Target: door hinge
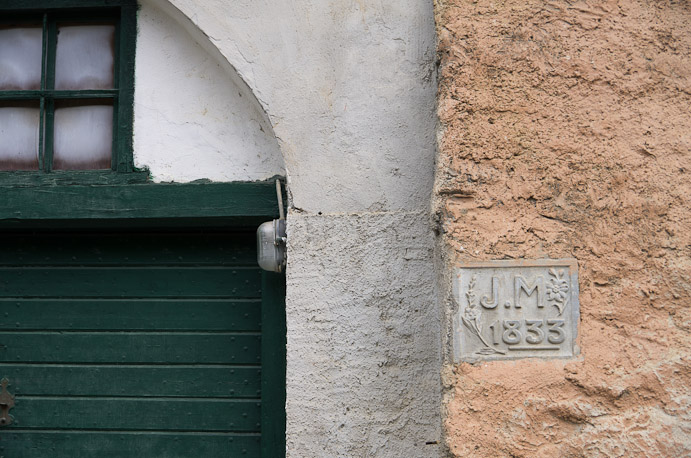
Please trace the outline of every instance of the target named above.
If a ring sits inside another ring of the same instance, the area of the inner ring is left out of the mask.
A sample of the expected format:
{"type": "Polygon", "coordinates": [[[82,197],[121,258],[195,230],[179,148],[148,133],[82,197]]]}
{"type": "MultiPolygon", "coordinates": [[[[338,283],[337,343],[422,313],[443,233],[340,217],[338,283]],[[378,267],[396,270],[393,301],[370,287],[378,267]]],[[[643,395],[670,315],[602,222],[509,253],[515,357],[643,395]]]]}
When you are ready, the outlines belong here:
{"type": "Polygon", "coordinates": [[[10,409],[14,407],[15,403],[14,396],[7,391],[7,388],[9,384],[9,379],[5,377],[0,381],[0,385],[2,389],[0,393],[0,427],[4,426],[8,426],[13,423],[14,419],[9,413],[10,409]]]}

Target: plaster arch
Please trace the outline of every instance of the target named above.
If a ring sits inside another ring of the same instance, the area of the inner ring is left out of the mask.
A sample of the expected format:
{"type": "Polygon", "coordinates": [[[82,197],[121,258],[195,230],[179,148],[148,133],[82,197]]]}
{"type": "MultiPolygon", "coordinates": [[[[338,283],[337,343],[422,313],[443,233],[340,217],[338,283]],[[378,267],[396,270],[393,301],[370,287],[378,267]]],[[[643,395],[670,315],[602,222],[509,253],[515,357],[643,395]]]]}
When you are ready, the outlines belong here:
{"type": "Polygon", "coordinates": [[[205,44],[223,57],[252,91],[270,120],[285,163],[293,209],[308,214],[335,214],[365,211],[427,211],[432,193],[435,149],[435,42],[433,7],[429,0],[402,0],[395,2],[374,2],[331,0],[238,0],[230,2],[221,0],[143,0],[145,4],[167,10],[196,36],[203,35],[205,44]]]}
{"type": "Polygon", "coordinates": [[[151,0],[142,2],[138,14],[138,32],[135,81],[134,157],[136,166],[149,168],[154,181],[173,181],[182,182],[204,179],[215,181],[255,181],[286,174],[282,156],[270,121],[264,109],[250,88],[229,62],[199,29],[183,14],[167,1],[151,0]]]}

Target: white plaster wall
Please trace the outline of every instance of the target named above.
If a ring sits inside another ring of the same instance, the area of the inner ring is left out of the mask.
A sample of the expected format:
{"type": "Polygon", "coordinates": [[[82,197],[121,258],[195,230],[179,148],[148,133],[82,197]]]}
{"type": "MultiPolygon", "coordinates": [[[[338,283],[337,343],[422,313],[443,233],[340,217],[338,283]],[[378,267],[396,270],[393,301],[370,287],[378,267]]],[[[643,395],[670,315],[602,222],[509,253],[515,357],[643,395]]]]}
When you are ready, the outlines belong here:
{"type": "Polygon", "coordinates": [[[149,167],[153,180],[185,182],[200,179],[209,179],[214,181],[261,180],[285,173],[282,157],[271,126],[253,94],[243,83],[237,84],[232,69],[218,52],[210,52],[197,42],[175,18],[152,3],[142,3],[138,16],[138,29],[135,86],[134,158],[136,167],[149,167]]]}
{"type": "Polygon", "coordinates": [[[434,152],[435,38],[432,0],[233,0],[171,0],[172,4],[193,21],[228,60],[251,88],[270,117],[285,160],[294,206],[307,212],[377,211],[428,207],[432,188],[434,152]]]}
{"type": "Polygon", "coordinates": [[[288,372],[287,376],[288,456],[293,458],[364,457],[419,458],[440,456],[440,372],[439,315],[434,292],[435,272],[430,264],[435,240],[429,229],[427,211],[387,212],[322,216],[314,215],[289,218],[288,237],[291,263],[288,278],[288,372]]]}
{"type": "MultiPolygon", "coordinates": [[[[287,306],[287,456],[291,458],[370,457],[417,458],[441,456],[441,337],[429,212],[435,148],[435,39],[432,0],[205,0],[146,0],[142,15],[154,6],[172,16],[209,55],[220,54],[228,63],[226,74],[237,86],[249,88],[267,114],[285,163],[291,198],[288,225],[289,252],[287,306]]],[[[186,167],[164,158],[165,150],[145,159],[137,153],[138,161],[155,165],[159,179],[192,180],[186,167]]],[[[236,165],[217,156],[192,176],[215,179],[236,165]]],[[[178,128],[178,120],[161,128],[163,137],[178,128]]],[[[157,114],[136,109],[146,123],[157,114]]],[[[140,55],[137,62],[138,88],[142,59],[140,55]]],[[[197,82],[202,74],[189,67],[197,82]]],[[[157,44],[148,49],[149,54],[159,52],[157,44]]],[[[196,51],[181,54],[194,59],[196,51]]],[[[191,99],[184,109],[196,106],[191,99]]]]}

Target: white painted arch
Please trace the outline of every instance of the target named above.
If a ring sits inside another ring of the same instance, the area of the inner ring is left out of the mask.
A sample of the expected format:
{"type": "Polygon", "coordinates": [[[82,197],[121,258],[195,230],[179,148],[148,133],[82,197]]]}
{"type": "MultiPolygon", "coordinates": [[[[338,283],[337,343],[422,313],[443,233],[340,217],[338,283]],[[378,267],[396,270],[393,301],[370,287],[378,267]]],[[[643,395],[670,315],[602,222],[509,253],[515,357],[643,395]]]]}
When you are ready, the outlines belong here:
{"type": "Polygon", "coordinates": [[[286,175],[282,157],[270,122],[253,93],[229,63],[190,20],[166,2],[148,1],[142,3],[138,15],[138,33],[135,78],[134,129],[134,157],[136,166],[149,168],[154,181],[187,182],[202,179],[217,181],[249,181],[264,180],[276,175],[286,175]]]}
{"type": "Polygon", "coordinates": [[[219,0],[145,0],[142,4],[155,7],[178,19],[192,36],[205,38],[199,42],[210,52],[222,55],[239,81],[244,81],[268,116],[283,155],[294,207],[310,213],[334,213],[362,211],[412,210],[428,207],[432,189],[435,134],[435,40],[432,2],[425,0],[402,0],[394,2],[350,0],[239,0],[230,2],[219,0]]]}

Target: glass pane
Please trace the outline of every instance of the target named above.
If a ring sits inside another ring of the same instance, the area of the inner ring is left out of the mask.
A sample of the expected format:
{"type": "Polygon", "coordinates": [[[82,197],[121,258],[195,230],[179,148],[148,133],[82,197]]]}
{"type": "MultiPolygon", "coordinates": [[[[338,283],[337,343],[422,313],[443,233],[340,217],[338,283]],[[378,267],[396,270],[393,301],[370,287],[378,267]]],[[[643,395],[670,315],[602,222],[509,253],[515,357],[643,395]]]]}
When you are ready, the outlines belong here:
{"type": "Polygon", "coordinates": [[[22,106],[0,106],[0,170],[38,170],[39,121],[40,117],[40,111],[36,102],[36,107],[22,106]]]}
{"type": "Polygon", "coordinates": [[[74,106],[74,102],[70,103],[56,103],[54,119],[54,137],[53,170],[66,170],[111,169],[113,106],[107,105],[74,106]]]}
{"type": "Polygon", "coordinates": [[[0,90],[39,90],[41,81],[42,39],[42,28],[0,28],[0,90]]]}
{"type": "Polygon", "coordinates": [[[95,89],[113,89],[114,65],[114,39],[115,27],[111,25],[91,25],[89,26],[59,26],[56,57],[55,89],[62,90],[95,89]]]}

